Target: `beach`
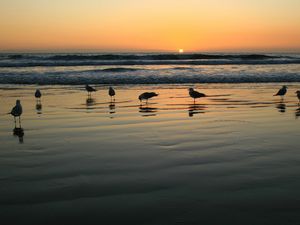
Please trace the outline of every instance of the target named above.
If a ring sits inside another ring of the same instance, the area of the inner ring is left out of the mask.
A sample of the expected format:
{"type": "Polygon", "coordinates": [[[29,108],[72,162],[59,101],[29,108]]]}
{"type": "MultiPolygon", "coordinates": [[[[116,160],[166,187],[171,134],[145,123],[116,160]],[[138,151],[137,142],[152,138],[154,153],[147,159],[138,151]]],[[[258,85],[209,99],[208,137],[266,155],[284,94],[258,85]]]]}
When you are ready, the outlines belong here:
{"type": "Polygon", "coordinates": [[[0,159],[0,209],[1,220],[11,224],[96,224],[210,224],[251,225],[298,224],[300,220],[299,210],[300,186],[299,174],[300,169],[299,138],[300,108],[295,92],[300,89],[300,82],[287,83],[217,83],[205,84],[201,83],[187,84],[133,84],[115,85],[116,95],[116,102],[111,102],[108,92],[108,85],[102,84],[91,85],[97,89],[89,100],[83,85],[66,85],[0,84],[0,140],[1,144],[0,159]],[[20,137],[13,135],[14,124],[13,117],[7,114],[15,104],[16,99],[20,99],[23,107],[23,113],[21,119],[24,136],[20,137]],[[138,96],[145,91],[155,91],[158,96],[141,105],[138,96]],[[206,94],[205,98],[197,99],[195,104],[188,94],[188,87],[193,87],[197,90],[206,94]],[[288,86],[288,92],[282,101],[279,96],[273,96],[283,84],[288,86]],[[37,87],[42,91],[41,106],[37,107],[34,94],[37,87]]]}
{"type": "Polygon", "coordinates": [[[271,1],[249,0],[180,1],[168,0],[76,1],[0,0],[0,225],[300,225],[300,13],[300,0],[271,1]]]}

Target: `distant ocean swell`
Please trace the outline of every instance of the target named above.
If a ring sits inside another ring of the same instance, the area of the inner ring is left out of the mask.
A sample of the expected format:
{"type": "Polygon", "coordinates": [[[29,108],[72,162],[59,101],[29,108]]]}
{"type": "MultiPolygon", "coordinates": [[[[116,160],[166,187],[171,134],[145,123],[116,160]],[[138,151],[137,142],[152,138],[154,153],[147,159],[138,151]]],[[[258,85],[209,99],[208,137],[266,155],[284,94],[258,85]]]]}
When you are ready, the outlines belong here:
{"type": "Polygon", "coordinates": [[[78,85],[90,83],[91,84],[173,84],[196,83],[248,83],[271,82],[300,82],[300,54],[272,54],[268,55],[256,54],[149,54],[39,54],[0,54],[0,84],[39,84],[43,85],[54,84],[71,84],[78,85]]]}

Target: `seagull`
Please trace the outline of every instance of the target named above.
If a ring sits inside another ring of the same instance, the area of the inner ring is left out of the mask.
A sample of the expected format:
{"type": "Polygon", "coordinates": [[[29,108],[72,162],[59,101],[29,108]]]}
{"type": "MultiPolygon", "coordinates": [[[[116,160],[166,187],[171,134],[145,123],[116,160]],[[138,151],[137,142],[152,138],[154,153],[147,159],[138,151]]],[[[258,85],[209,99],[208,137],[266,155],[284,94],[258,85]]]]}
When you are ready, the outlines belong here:
{"type": "Polygon", "coordinates": [[[38,89],[37,88],[35,93],[36,103],[36,109],[38,107],[42,108],[40,107],[41,105],[41,97],[42,95],[40,90],[38,89]]]}
{"type": "Polygon", "coordinates": [[[191,96],[194,100],[194,105],[195,103],[195,99],[197,98],[206,97],[206,95],[202,93],[196,91],[192,88],[189,88],[189,92],[190,98],[191,96]]]}
{"type": "Polygon", "coordinates": [[[35,98],[40,99],[42,95],[40,90],[38,88],[35,93],[35,98]]]}
{"type": "Polygon", "coordinates": [[[14,115],[14,121],[16,126],[16,117],[19,117],[19,123],[21,126],[20,117],[22,113],[22,107],[20,101],[21,100],[16,100],[16,104],[12,109],[10,113],[13,117],[14,115]]]}
{"type": "Polygon", "coordinates": [[[111,102],[112,100],[112,96],[114,99],[115,102],[115,96],[114,98],[115,94],[115,90],[111,87],[109,87],[109,94],[111,98],[111,102]]]}
{"type": "Polygon", "coordinates": [[[281,86],[283,87],[275,94],[272,96],[281,96],[281,99],[283,99],[283,96],[286,94],[287,90],[287,86],[283,85],[285,86],[281,86]]]}
{"type": "Polygon", "coordinates": [[[157,96],[159,95],[154,92],[145,92],[143,93],[140,95],[139,94],[139,99],[142,103],[142,100],[146,100],[146,103],[148,103],[148,99],[152,98],[153,97],[157,96]]]}
{"type": "Polygon", "coordinates": [[[299,100],[299,104],[300,102],[300,91],[299,90],[294,93],[296,93],[299,100]]]}
{"type": "Polygon", "coordinates": [[[96,92],[96,89],[88,85],[86,85],[85,88],[88,93],[88,96],[91,96],[91,92],[96,92]]]}

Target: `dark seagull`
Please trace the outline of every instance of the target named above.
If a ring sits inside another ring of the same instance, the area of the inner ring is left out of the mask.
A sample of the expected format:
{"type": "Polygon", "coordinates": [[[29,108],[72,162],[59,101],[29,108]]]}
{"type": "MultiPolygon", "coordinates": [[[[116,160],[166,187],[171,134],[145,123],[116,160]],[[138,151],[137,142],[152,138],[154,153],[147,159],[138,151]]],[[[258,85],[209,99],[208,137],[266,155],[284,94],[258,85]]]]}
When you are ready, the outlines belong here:
{"type": "Polygon", "coordinates": [[[144,92],[146,93],[141,93],[143,94],[139,95],[139,99],[142,103],[142,100],[146,100],[146,103],[148,103],[148,99],[152,98],[153,97],[157,96],[159,95],[154,92],[144,92]]]}
{"type": "Polygon", "coordinates": [[[205,97],[207,96],[203,93],[198,92],[193,89],[194,88],[189,88],[189,92],[190,98],[191,96],[194,100],[194,105],[195,103],[195,99],[198,98],[205,97]]]}
{"type": "Polygon", "coordinates": [[[91,96],[91,92],[96,92],[96,89],[88,85],[86,85],[85,88],[88,93],[89,98],[91,96]]]}
{"type": "Polygon", "coordinates": [[[16,127],[16,118],[19,117],[19,125],[21,128],[21,122],[20,118],[22,113],[22,107],[20,101],[21,100],[16,100],[16,104],[12,109],[10,113],[13,117],[14,115],[14,119],[15,125],[16,127]]]}
{"type": "Polygon", "coordinates": [[[108,92],[111,98],[111,102],[113,97],[114,101],[115,101],[115,90],[111,87],[109,87],[109,92],[108,92]]]}
{"type": "Polygon", "coordinates": [[[40,90],[38,88],[35,93],[35,98],[40,99],[42,95],[40,90]]]}
{"type": "Polygon", "coordinates": [[[298,90],[294,93],[296,93],[298,98],[300,104],[300,91],[298,90]]]}
{"type": "Polygon", "coordinates": [[[280,96],[282,100],[284,98],[282,97],[286,94],[287,90],[287,86],[283,85],[285,86],[282,86],[281,90],[280,88],[279,91],[275,94],[272,96],[280,96]]]}

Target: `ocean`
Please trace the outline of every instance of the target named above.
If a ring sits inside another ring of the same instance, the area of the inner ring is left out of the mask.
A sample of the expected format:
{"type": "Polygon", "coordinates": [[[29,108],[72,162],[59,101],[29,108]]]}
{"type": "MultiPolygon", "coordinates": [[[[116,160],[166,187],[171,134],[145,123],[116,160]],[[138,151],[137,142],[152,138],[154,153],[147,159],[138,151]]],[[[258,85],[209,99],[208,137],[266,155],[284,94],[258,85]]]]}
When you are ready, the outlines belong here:
{"type": "Polygon", "coordinates": [[[173,84],[200,83],[243,83],[276,82],[300,82],[300,54],[275,53],[265,54],[255,54],[237,53],[233,54],[223,53],[212,53],[202,54],[198,53],[188,54],[152,53],[113,53],[99,54],[95,53],[61,54],[54,53],[40,54],[8,54],[2,53],[0,56],[0,84],[28,84],[51,85],[59,84],[64,85],[71,85],[75,84],[79,85],[88,83],[95,84],[173,84]]]}

